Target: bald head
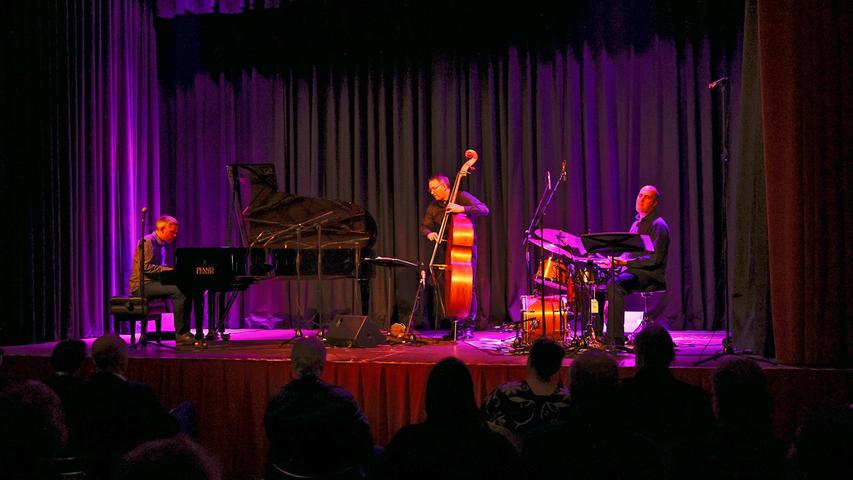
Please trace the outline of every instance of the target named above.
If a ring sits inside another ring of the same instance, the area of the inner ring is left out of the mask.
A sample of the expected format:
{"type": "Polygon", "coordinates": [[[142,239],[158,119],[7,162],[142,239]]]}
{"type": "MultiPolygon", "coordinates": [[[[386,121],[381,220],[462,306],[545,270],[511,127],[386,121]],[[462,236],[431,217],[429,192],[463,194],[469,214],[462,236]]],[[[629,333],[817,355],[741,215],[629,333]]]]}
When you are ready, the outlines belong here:
{"type": "Polygon", "coordinates": [[[637,213],[644,217],[657,207],[660,201],[660,194],[656,187],[652,185],[647,185],[642,187],[637,197],[635,206],[637,213]]]}
{"type": "Polygon", "coordinates": [[[122,373],[125,369],[127,364],[128,350],[127,343],[119,336],[112,334],[108,334],[96,339],[92,346],[92,356],[95,364],[98,370],[113,373],[122,373]]]}
{"type": "Polygon", "coordinates": [[[306,376],[315,376],[319,377],[323,371],[326,359],[326,350],[321,340],[316,337],[301,337],[296,339],[291,356],[291,366],[294,377],[299,378],[306,376]]]}

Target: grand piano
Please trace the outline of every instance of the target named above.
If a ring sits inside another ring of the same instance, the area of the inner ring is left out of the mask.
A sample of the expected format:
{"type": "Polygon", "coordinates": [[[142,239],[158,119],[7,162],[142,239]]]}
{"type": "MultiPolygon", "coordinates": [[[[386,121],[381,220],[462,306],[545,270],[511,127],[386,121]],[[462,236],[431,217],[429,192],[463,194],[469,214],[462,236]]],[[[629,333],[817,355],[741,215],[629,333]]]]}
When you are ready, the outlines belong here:
{"type": "MultiPolygon", "coordinates": [[[[231,186],[234,223],[238,229],[241,246],[217,248],[177,248],[175,270],[163,279],[164,283],[177,284],[184,292],[198,295],[205,290],[208,294],[209,329],[227,339],[224,329],[225,318],[238,292],[243,291],[257,281],[277,277],[318,280],[351,279],[356,282],[362,315],[366,313],[369,302],[369,277],[373,274],[370,264],[362,261],[371,254],[376,237],[376,223],[368,211],[352,203],[324,198],[294,195],[278,191],[274,166],[270,164],[232,164],[227,166],[228,180],[231,186]]],[[[201,332],[200,317],[196,316],[197,332],[201,332]]],[[[210,333],[207,338],[216,338],[216,333],[210,333]]]]}

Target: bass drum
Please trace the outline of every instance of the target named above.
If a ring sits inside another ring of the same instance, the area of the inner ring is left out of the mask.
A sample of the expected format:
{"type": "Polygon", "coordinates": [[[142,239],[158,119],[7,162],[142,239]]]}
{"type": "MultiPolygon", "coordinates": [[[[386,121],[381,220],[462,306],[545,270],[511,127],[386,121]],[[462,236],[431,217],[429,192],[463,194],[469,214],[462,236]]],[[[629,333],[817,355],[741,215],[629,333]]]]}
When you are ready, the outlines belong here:
{"type": "Polygon", "coordinates": [[[569,300],[567,295],[549,295],[544,297],[544,303],[542,297],[534,295],[522,295],[522,322],[523,341],[528,345],[543,335],[558,341],[563,341],[564,335],[567,331],[568,320],[570,312],[569,308],[569,300]]]}

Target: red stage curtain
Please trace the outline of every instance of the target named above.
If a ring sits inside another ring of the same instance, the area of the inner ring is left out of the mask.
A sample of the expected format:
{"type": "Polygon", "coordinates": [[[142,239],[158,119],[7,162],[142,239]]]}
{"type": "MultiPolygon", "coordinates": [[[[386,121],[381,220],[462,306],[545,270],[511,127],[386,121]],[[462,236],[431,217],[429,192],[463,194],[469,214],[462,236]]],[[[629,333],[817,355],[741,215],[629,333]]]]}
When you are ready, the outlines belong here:
{"type": "Polygon", "coordinates": [[[851,328],[853,291],[850,266],[853,261],[853,202],[851,164],[853,157],[853,105],[851,101],[851,13],[853,2],[845,1],[798,2],[793,0],[773,1],[758,0],[758,17],[762,112],[763,117],[773,326],[777,358],[780,362],[796,365],[850,365],[853,351],[853,332],[851,328]]]}

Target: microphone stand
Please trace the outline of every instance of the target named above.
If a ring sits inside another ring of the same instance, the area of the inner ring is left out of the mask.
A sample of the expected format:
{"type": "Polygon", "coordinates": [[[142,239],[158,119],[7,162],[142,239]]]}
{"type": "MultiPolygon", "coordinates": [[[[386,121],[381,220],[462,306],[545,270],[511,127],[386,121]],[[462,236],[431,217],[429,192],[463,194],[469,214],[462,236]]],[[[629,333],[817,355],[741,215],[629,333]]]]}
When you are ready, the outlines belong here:
{"type": "Polygon", "coordinates": [[[413,302],[411,311],[408,317],[405,331],[402,342],[411,344],[424,343],[417,339],[416,335],[412,331],[412,326],[413,318],[419,306],[421,294],[426,286],[426,273],[421,263],[420,268],[420,278],[419,283],[413,302]]]}
{"type": "MultiPolygon", "coordinates": [[[[538,228],[541,233],[546,212],[560,183],[565,180],[565,170],[563,170],[557,181],[556,185],[552,187],[550,181],[550,172],[548,172],[548,181],[527,229],[524,233],[524,237],[523,242],[525,250],[528,296],[532,296],[531,269],[529,258],[529,241],[531,231],[535,231],[534,228],[538,223],[538,228]]],[[[544,288],[540,288],[540,297],[542,333],[543,335],[547,334],[545,315],[545,299],[544,288]]],[[[539,251],[540,249],[540,262],[544,260],[544,245],[545,241],[540,234],[539,251]]],[[[519,337],[519,329],[516,327],[516,347],[520,347],[523,342],[519,337]]],[[[524,320],[522,312],[522,321],[524,320]]]]}
{"type": "MultiPolygon", "coordinates": [[[[138,243],[140,249],[139,262],[139,288],[140,306],[142,311],[142,315],[140,329],[140,339],[136,348],[147,345],[147,327],[148,303],[145,296],[145,273],[144,269],[145,245],[145,228],[147,208],[143,207],[141,210],[141,227],[142,237],[138,243]]],[[[131,328],[135,329],[135,323],[131,322],[131,328]]]]}
{"type": "Polygon", "coordinates": [[[722,199],[720,211],[721,221],[721,231],[723,239],[720,254],[722,266],[722,290],[724,297],[725,325],[725,336],[722,342],[722,351],[698,361],[693,365],[697,366],[730,355],[747,356],[755,360],[777,365],[775,362],[760,356],[736,352],[734,347],[731,326],[732,313],[731,306],[731,300],[729,292],[728,259],[728,242],[727,229],[728,225],[727,210],[727,204],[729,199],[728,184],[728,172],[729,162],[728,139],[729,114],[728,109],[728,87],[729,81],[728,77],[723,77],[708,85],[709,89],[713,90],[719,87],[720,93],[721,123],[721,153],[722,199]]]}

